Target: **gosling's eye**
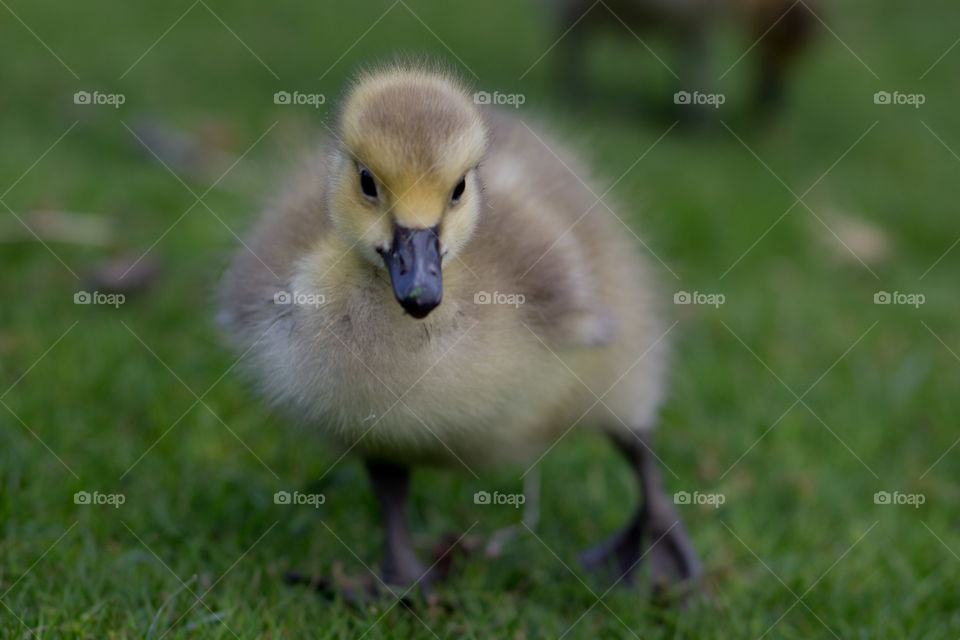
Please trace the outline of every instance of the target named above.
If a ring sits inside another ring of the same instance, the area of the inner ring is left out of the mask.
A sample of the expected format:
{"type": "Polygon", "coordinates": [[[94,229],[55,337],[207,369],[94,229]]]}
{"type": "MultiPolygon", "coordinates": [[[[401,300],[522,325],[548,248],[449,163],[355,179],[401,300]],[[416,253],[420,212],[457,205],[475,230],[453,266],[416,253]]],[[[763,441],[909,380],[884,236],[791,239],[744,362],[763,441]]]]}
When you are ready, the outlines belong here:
{"type": "Polygon", "coordinates": [[[455,187],[452,193],[451,197],[451,201],[454,205],[459,201],[465,190],[465,176],[460,178],[460,180],[455,187]]]}
{"type": "Polygon", "coordinates": [[[377,198],[378,193],[375,181],[371,173],[365,168],[360,168],[360,183],[363,194],[368,197],[373,199],[377,198]]]}

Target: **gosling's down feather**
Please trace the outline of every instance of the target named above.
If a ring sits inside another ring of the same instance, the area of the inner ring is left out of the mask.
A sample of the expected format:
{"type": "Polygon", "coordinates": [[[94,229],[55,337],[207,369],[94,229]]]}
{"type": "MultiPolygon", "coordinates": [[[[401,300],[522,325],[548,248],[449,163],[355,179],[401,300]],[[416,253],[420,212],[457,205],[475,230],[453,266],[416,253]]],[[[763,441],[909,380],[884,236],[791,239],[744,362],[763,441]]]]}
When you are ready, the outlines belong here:
{"type": "Polygon", "coordinates": [[[224,277],[222,316],[256,382],[278,407],[358,454],[412,463],[465,463],[471,466],[525,459],[546,448],[575,424],[614,430],[649,428],[660,396],[664,364],[664,326],[656,310],[646,267],[638,256],[632,232],[581,182],[589,176],[573,155],[511,114],[478,107],[457,80],[431,71],[394,67],[362,75],[343,98],[335,135],[316,153],[260,220],[224,277]],[[421,321],[413,318],[398,304],[381,256],[395,226],[438,229],[442,266],[442,302],[421,321]],[[375,198],[364,192],[357,172],[367,170],[376,185],[375,198]],[[462,176],[466,187],[458,200],[450,196],[462,176]]]}

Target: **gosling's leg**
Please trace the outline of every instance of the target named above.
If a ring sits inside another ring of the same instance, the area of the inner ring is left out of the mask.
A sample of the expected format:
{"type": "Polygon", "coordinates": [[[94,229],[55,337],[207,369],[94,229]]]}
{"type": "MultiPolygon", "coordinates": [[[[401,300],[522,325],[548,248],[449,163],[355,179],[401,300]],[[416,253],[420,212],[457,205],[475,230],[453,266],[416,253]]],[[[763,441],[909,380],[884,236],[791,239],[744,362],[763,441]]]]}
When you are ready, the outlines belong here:
{"type": "Polygon", "coordinates": [[[637,433],[612,435],[615,445],[626,457],[637,475],[640,484],[641,502],[635,514],[623,529],[604,542],[585,551],[579,559],[588,571],[603,568],[612,569],[612,581],[631,584],[643,558],[650,561],[650,579],[655,589],[697,578],[701,573],[700,562],[672,502],[662,488],[657,460],[653,453],[649,435],[637,433]]]}
{"type": "Polygon", "coordinates": [[[425,568],[414,552],[406,520],[405,510],[411,473],[407,467],[383,461],[369,460],[366,465],[374,493],[378,501],[385,534],[385,550],[382,563],[382,578],[385,583],[404,587],[418,585],[425,596],[430,594],[430,581],[425,568]]]}

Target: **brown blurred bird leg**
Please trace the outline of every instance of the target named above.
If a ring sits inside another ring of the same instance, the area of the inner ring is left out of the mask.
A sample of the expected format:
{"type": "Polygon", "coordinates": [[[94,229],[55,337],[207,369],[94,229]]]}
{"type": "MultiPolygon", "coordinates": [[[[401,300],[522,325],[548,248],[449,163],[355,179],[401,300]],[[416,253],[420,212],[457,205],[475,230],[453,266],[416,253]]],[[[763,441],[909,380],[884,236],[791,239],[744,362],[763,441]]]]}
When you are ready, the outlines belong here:
{"type": "Polygon", "coordinates": [[[642,559],[649,557],[651,582],[655,590],[697,578],[701,573],[701,566],[696,553],[670,499],[662,488],[657,459],[652,450],[649,435],[638,433],[634,434],[618,434],[611,437],[617,447],[627,458],[640,480],[641,502],[634,516],[626,526],[607,540],[585,551],[579,558],[587,570],[607,569],[613,581],[631,584],[642,559]]]}
{"type": "Polygon", "coordinates": [[[760,5],[752,19],[752,31],[751,36],[759,38],[758,76],[754,103],[757,109],[768,110],[778,107],[783,100],[786,87],[786,77],[790,67],[808,45],[814,34],[817,19],[810,4],[795,2],[784,11],[783,7],[792,0],[785,0],[781,2],[768,2],[760,5]]]}
{"type": "Polygon", "coordinates": [[[418,586],[425,597],[431,594],[430,578],[428,572],[414,552],[406,520],[405,509],[407,500],[410,477],[409,468],[384,461],[368,460],[366,465],[373,490],[379,504],[385,537],[385,550],[381,567],[382,579],[386,584],[404,587],[418,586]]]}
{"type": "MultiPolygon", "coordinates": [[[[678,27],[677,37],[680,48],[680,76],[677,81],[677,89],[692,94],[696,92],[712,94],[715,90],[711,76],[709,46],[709,40],[706,22],[699,20],[688,20],[678,27]]],[[[684,104],[675,101],[673,107],[673,117],[684,127],[694,127],[704,124],[717,117],[717,110],[709,105],[688,103],[684,104]]]]}
{"type": "Polygon", "coordinates": [[[553,70],[557,85],[565,98],[574,103],[584,103],[589,96],[585,59],[588,41],[592,30],[591,12],[584,12],[585,6],[577,0],[557,2],[559,6],[556,18],[555,29],[556,34],[563,34],[558,42],[556,63],[553,70]]]}

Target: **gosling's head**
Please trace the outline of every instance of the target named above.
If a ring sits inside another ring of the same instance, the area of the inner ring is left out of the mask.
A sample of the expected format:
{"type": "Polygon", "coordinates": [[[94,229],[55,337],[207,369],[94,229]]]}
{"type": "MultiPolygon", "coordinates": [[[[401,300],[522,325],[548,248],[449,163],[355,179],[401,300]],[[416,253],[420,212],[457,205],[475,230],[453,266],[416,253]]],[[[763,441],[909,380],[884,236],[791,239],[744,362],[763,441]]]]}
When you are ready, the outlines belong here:
{"type": "Polygon", "coordinates": [[[481,191],[476,169],[486,147],[486,133],[481,116],[467,91],[445,74],[424,70],[395,67],[362,75],[348,92],[341,106],[337,135],[339,139],[330,184],[332,214],[337,230],[362,257],[388,272],[397,301],[412,317],[423,318],[439,304],[442,298],[442,266],[468,241],[480,213],[481,191]]]}

